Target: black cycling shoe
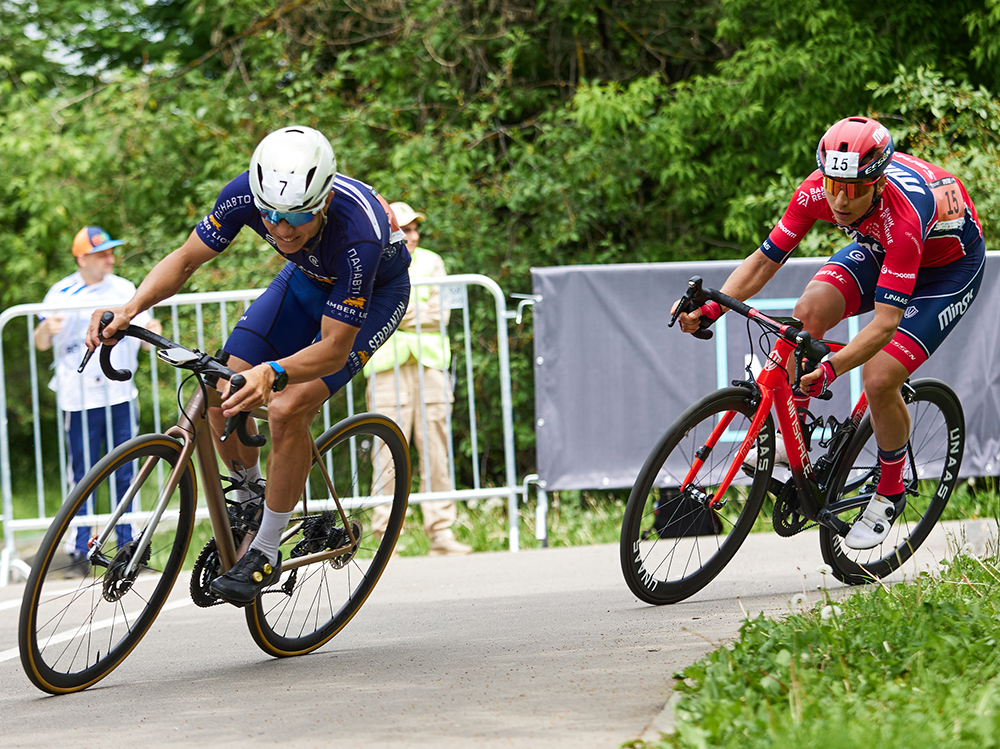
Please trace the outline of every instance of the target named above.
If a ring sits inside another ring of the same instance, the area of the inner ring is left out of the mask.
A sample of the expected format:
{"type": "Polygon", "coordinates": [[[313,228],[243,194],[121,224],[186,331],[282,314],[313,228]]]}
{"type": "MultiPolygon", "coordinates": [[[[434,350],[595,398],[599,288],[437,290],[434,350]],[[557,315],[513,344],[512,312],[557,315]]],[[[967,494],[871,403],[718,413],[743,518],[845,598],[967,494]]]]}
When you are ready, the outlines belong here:
{"type": "Polygon", "coordinates": [[[236,606],[243,607],[252,603],[264,587],[272,584],[279,579],[281,571],[281,554],[279,553],[276,565],[272,566],[263,553],[255,549],[249,549],[228,572],[212,581],[210,588],[212,594],[236,606]]]}

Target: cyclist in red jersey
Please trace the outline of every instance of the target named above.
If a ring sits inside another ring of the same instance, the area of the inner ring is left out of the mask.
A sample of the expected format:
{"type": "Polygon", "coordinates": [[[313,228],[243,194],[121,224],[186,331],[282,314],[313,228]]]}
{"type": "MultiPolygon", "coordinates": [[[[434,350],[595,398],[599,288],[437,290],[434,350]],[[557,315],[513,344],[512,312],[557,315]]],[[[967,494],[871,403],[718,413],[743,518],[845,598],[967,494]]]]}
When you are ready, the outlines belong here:
{"type": "MultiPolygon", "coordinates": [[[[761,246],[732,273],[721,291],[743,301],[753,296],[766,285],[817,220],[833,224],[854,241],[833,256],[808,284],[792,313],[812,336],[819,338],[846,317],[874,310],[874,317],[849,344],[803,378],[797,404],[803,408],[811,397],[824,393],[836,377],[860,365],[878,447],[881,470],[877,493],[845,539],[846,546],[857,549],[873,548],[886,538],[892,523],[905,507],[903,474],[911,421],[900,391],[903,383],[940,345],[977,297],[985,267],[985,243],[976,210],[961,180],[940,167],[896,151],[889,130],[874,119],[853,116],[836,122],[822,137],[817,148],[817,169],[798,186],[783,216],[761,246]]],[[[698,330],[704,316],[713,322],[724,310],[712,301],[693,313],[680,315],[681,329],[689,333],[698,330]]],[[[779,461],[784,447],[779,439],[777,446],[779,461]]]]}

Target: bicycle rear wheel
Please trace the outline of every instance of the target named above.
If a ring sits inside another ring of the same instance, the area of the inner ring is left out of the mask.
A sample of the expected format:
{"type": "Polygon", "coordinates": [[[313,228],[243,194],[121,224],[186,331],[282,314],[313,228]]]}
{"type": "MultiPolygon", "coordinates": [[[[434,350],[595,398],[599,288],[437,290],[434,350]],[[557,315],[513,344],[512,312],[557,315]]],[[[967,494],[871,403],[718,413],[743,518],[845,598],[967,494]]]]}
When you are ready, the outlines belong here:
{"type": "Polygon", "coordinates": [[[641,470],[626,506],[620,541],[621,566],[629,588],[639,599],[655,605],[675,603],[695,594],[716,577],[734,555],[750,531],[761,508],[773,470],[774,428],[769,414],[757,439],[758,457],[754,476],[747,481],[741,472],[723,496],[719,509],[710,508],[707,502],[734,461],[756,411],[745,388],[730,387],[708,395],[682,414],[655,446],[641,470]],[[672,513],[664,525],[671,529],[669,536],[654,528],[656,511],[667,488],[680,486],[698,458],[703,462],[685,490],[658,511],[672,513]],[[731,416],[732,420],[712,450],[706,454],[704,446],[722,420],[731,416]],[[695,535],[713,527],[717,532],[711,535],[695,535]]]}
{"type": "Polygon", "coordinates": [[[185,467],[176,490],[171,494],[146,554],[133,574],[126,571],[148,522],[120,523],[91,561],[73,556],[78,548],[110,523],[112,511],[129,497],[113,477],[125,465],[137,460],[132,486],[137,487],[133,498],[146,510],[157,506],[157,475],[167,476],[180,459],[181,448],[177,441],[164,435],[144,435],[123,444],[99,461],[75,487],[54,519],[33,562],[23,596],[19,624],[19,647],[22,664],[29,679],[40,689],[55,694],[79,691],[107,676],[131,652],[149,628],[166,599],[181,568],[193,528],[195,503],[193,477],[189,466],[185,467]],[[92,529],[76,514],[89,503],[98,516],[92,529]]]}
{"type": "MultiPolygon", "coordinates": [[[[820,545],[824,560],[831,566],[836,577],[847,584],[862,584],[890,574],[911,557],[925,540],[942,513],[957,482],[964,450],[965,436],[964,413],[959,399],[949,387],[938,380],[926,378],[914,382],[903,391],[912,422],[907,465],[904,475],[907,504],[901,516],[894,522],[887,538],[876,548],[865,550],[853,550],[844,545],[842,537],[827,527],[820,527],[820,545]]],[[[838,498],[827,507],[842,520],[851,524],[860,516],[876,489],[879,477],[878,453],[869,415],[866,415],[845,453],[839,473],[831,486],[829,496],[838,498]]]]}
{"type": "Polygon", "coordinates": [[[371,413],[355,415],[334,426],[316,441],[358,544],[340,556],[290,569],[287,564],[307,554],[340,548],[348,543],[343,524],[319,467],[314,464],[307,486],[306,513],[292,518],[289,528],[296,531],[282,542],[283,571],[278,583],[263,591],[245,613],[252,638],[265,652],[278,657],[306,654],[326,643],[342,630],[365,602],[390,559],[404,520],[409,495],[410,473],[409,451],[399,427],[389,418],[371,413]],[[373,533],[371,518],[374,504],[392,503],[384,534],[373,533]]]}

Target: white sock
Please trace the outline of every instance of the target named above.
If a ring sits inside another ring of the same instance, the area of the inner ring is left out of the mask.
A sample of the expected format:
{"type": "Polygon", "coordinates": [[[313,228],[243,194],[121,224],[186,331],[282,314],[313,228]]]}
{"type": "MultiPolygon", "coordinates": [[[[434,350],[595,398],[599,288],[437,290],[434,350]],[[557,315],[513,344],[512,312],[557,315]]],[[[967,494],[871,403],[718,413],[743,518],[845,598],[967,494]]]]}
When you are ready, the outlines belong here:
{"type": "Polygon", "coordinates": [[[286,528],[292,512],[275,512],[265,505],[260,527],[249,548],[255,549],[264,554],[272,565],[276,565],[281,534],[286,528]]]}
{"type": "MultiPolygon", "coordinates": [[[[262,477],[258,463],[250,468],[244,469],[239,463],[235,463],[234,467],[231,467],[229,473],[231,478],[235,481],[243,483],[247,483],[260,481],[262,477]]],[[[235,495],[236,501],[242,504],[252,499],[255,496],[248,488],[236,489],[235,495]]]]}

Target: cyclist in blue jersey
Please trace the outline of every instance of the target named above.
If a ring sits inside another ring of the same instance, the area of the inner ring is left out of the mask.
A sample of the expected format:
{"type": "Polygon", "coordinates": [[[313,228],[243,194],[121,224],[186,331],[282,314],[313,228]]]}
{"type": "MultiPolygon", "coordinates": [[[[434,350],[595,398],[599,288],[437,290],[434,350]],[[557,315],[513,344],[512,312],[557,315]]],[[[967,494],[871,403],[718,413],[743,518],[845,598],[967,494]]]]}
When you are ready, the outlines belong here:
{"type": "MultiPolygon", "coordinates": [[[[250,305],[225,343],[231,368],[246,375],[246,386],[224,396],[221,413],[211,414],[217,435],[223,419],[267,404],[272,444],[267,469],[266,495],[260,528],[234,567],[211,583],[214,594],[238,606],[251,603],[263,587],[277,580],[281,571],[280,537],[305,486],[312,459],[308,428],[322,403],[360,371],[370,355],[395,331],[406,309],[410,291],[408,271],[410,257],[390,207],[371,186],[337,173],[334,151],[325,136],[310,127],[285,127],[266,136],[254,151],[249,169],[224,187],[213,208],[182,245],[157,263],[125,305],[111,309],[115,318],[106,326],[105,337],[126,326],[136,315],[180,291],[194,271],[226,249],[245,225],[257,233],[288,261],[261,296],[250,305]]],[[[215,443],[232,475],[245,486],[243,500],[253,499],[250,488],[261,486],[257,451],[234,439],[215,443]]],[[[105,309],[94,311],[86,341],[92,351],[99,345],[98,322],[105,309]]]]}
{"type": "MultiPolygon", "coordinates": [[[[874,317],[849,344],[801,379],[802,394],[795,401],[803,409],[811,397],[823,394],[837,376],[863,364],[862,375],[879,453],[880,477],[876,493],[843,542],[852,549],[871,549],[882,542],[907,503],[903,480],[911,420],[900,390],[904,382],[939,346],[960,321],[979,292],[985,269],[985,243],[977,211],[962,181],[941,167],[896,151],[890,132],[878,121],[864,117],[848,117],[833,124],[820,140],[816,151],[817,169],[798,186],[782,218],[757,250],[744,260],[723,285],[722,292],[745,301],[765,286],[817,221],[830,223],[853,241],[832,256],[808,284],[792,312],[814,338],[820,338],[844,318],[873,310],[874,317]]],[[[680,315],[681,329],[693,333],[723,313],[718,304],[711,302],[692,314],[680,315]]],[[[788,456],[780,439],[776,445],[777,462],[788,456]]]]}

